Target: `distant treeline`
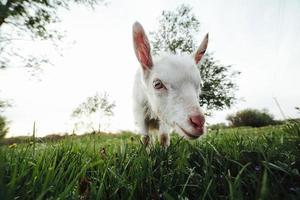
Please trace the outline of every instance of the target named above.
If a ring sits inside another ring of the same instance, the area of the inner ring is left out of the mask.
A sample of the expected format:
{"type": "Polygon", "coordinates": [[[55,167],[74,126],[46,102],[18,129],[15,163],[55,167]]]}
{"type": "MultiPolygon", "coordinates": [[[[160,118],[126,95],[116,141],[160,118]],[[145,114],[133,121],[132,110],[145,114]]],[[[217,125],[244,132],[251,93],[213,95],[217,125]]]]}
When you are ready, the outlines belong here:
{"type": "MultiPolygon", "coordinates": [[[[66,134],[53,134],[47,135],[43,137],[37,137],[35,138],[31,136],[21,136],[8,138],[4,138],[0,140],[0,145],[10,145],[16,143],[16,144],[27,143],[32,143],[34,142],[39,143],[54,142],[68,138],[76,137],[77,138],[83,137],[87,137],[91,135],[98,135],[103,137],[104,136],[110,137],[117,134],[110,133],[100,132],[90,132],[92,133],[87,133],[80,135],[64,133],[66,134]]],[[[119,134],[129,134],[129,132],[122,132],[119,134]]]]}
{"type": "Polygon", "coordinates": [[[295,119],[278,120],[274,120],[270,123],[264,124],[260,126],[253,126],[252,124],[248,124],[246,123],[242,125],[235,125],[228,123],[230,124],[223,123],[219,123],[208,125],[208,129],[210,130],[214,130],[230,128],[241,127],[259,127],[270,126],[281,125],[286,124],[290,122],[296,122],[300,123],[300,118],[293,118],[295,119]]]}

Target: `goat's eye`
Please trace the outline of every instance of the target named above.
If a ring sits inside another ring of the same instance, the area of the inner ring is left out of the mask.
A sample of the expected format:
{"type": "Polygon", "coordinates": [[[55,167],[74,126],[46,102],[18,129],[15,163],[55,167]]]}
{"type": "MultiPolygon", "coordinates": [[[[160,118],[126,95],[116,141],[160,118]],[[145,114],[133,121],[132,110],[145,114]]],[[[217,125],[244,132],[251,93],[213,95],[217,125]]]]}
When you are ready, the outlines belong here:
{"type": "Polygon", "coordinates": [[[153,87],[156,89],[160,89],[164,88],[164,86],[161,80],[157,79],[158,80],[154,80],[153,83],[153,87]]]}

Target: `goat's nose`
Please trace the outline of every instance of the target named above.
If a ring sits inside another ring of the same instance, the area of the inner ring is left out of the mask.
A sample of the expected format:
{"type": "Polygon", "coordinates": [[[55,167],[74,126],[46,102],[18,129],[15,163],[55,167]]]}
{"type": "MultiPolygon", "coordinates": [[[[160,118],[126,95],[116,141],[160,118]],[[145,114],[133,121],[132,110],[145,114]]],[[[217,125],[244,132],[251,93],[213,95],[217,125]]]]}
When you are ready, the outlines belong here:
{"type": "Polygon", "coordinates": [[[190,116],[190,122],[193,127],[197,129],[203,129],[204,127],[205,119],[204,115],[193,115],[195,116],[190,116]]]}

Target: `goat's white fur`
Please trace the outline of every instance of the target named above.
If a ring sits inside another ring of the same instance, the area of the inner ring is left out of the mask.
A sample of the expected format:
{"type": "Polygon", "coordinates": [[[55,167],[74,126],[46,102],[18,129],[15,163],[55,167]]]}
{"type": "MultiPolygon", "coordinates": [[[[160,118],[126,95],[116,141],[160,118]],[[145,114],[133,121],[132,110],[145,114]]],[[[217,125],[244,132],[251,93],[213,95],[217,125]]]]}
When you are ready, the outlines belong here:
{"type": "Polygon", "coordinates": [[[203,115],[199,105],[199,98],[201,77],[195,62],[199,62],[207,47],[207,35],[195,55],[167,55],[161,56],[152,60],[150,53],[150,46],[146,36],[142,27],[139,23],[135,23],[133,27],[134,43],[136,54],[141,65],[136,72],[133,91],[133,105],[135,122],[140,132],[144,136],[148,136],[149,132],[148,122],[150,118],[159,120],[159,133],[165,140],[162,145],[169,145],[169,139],[168,135],[173,129],[186,138],[191,138],[185,133],[187,132],[194,135],[195,129],[190,123],[189,116],[194,115],[203,115]],[[157,79],[161,80],[166,89],[162,89],[158,90],[153,87],[153,81],[157,79]],[[146,46],[139,46],[141,40],[143,44],[147,42],[146,46]],[[141,34],[138,39],[135,34],[141,34]]]}

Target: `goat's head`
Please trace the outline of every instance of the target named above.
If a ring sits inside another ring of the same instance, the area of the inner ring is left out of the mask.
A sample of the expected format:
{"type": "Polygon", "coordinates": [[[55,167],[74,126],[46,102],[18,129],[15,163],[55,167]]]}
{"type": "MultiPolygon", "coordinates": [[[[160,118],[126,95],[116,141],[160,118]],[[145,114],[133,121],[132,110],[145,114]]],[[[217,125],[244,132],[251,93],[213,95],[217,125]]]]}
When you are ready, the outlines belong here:
{"type": "Polygon", "coordinates": [[[205,120],[204,115],[199,105],[200,82],[201,80],[199,71],[196,66],[200,61],[206,50],[208,42],[208,33],[205,37],[200,46],[194,55],[167,55],[156,60],[152,60],[150,45],[143,28],[137,21],[133,26],[133,37],[135,53],[141,65],[143,73],[141,78],[145,88],[147,97],[152,111],[164,122],[175,128],[175,130],[186,138],[191,139],[197,138],[204,133],[205,127],[205,120]]]}

